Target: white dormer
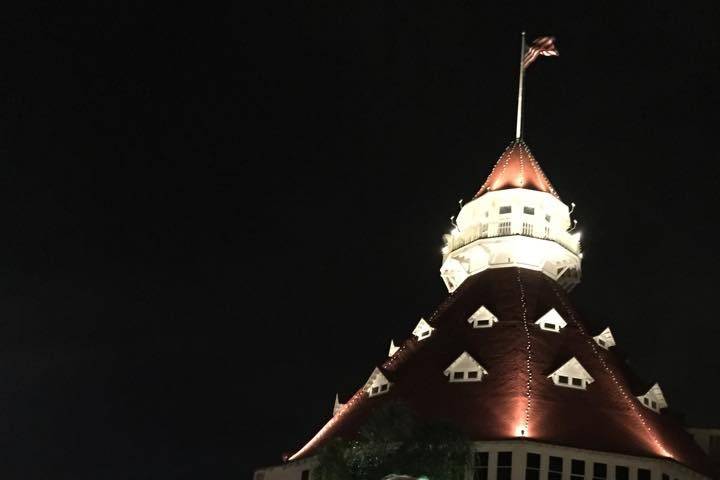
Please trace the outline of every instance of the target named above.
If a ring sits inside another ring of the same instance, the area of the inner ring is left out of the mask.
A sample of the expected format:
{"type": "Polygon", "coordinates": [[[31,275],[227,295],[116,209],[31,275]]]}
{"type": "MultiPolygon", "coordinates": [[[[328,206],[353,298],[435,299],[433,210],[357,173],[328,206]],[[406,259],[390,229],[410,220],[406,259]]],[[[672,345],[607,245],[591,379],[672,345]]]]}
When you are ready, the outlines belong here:
{"type": "Polygon", "coordinates": [[[593,338],[598,345],[603,348],[607,350],[611,347],[616,345],[616,343],[609,327],[593,338]]]}
{"type": "Polygon", "coordinates": [[[668,405],[666,401],[663,393],[658,383],[656,383],[643,395],[637,397],[640,402],[647,408],[659,413],[662,408],[666,408],[668,405]]]}
{"type": "Polygon", "coordinates": [[[375,368],[365,385],[362,389],[371,397],[383,394],[388,392],[392,384],[389,381],[379,369],[380,368],[375,368]]]}
{"type": "Polygon", "coordinates": [[[466,352],[464,352],[444,371],[444,375],[448,376],[450,382],[477,382],[482,380],[482,377],[488,373],[479,363],[466,352]]]}
{"type": "Polygon", "coordinates": [[[554,384],[560,386],[585,390],[594,380],[592,376],[588,373],[575,357],[573,357],[559,368],[547,377],[553,380],[554,384]]]}
{"type": "Polygon", "coordinates": [[[473,328],[487,328],[491,327],[498,321],[496,316],[489,311],[485,306],[481,306],[480,308],[467,319],[468,323],[472,324],[473,328]]]}
{"type": "Polygon", "coordinates": [[[337,393],[335,399],[335,400],[333,408],[333,416],[335,416],[342,408],[345,404],[339,402],[339,397],[337,393]]]}
{"type": "Polygon", "coordinates": [[[568,324],[559,314],[553,307],[552,309],[545,314],[536,321],[535,324],[540,326],[544,330],[558,332],[568,324]]]}
{"type": "Polygon", "coordinates": [[[400,347],[395,345],[393,340],[391,340],[391,343],[389,349],[388,356],[391,357],[398,351],[400,347]]]}
{"type": "Polygon", "coordinates": [[[416,338],[420,341],[427,339],[433,332],[434,328],[429,325],[423,318],[421,318],[412,333],[416,338]]]}

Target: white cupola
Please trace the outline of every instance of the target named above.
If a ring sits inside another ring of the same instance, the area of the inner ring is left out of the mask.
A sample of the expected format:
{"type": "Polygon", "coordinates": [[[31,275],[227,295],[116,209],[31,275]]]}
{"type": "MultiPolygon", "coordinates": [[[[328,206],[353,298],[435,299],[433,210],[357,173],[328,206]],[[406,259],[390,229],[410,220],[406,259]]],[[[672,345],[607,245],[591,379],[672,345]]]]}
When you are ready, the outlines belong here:
{"type": "Polygon", "coordinates": [[[556,332],[560,331],[568,324],[553,307],[552,309],[545,314],[534,323],[544,330],[556,332]]]}
{"type": "Polygon", "coordinates": [[[372,373],[365,385],[364,384],[363,390],[371,397],[384,394],[388,392],[392,384],[389,381],[380,370],[379,368],[375,368],[372,373]]]}
{"type": "Polygon", "coordinates": [[[418,341],[424,340],[430,337],[430,336],[435,329],[429,325],[422,317],[411,334],[416,337],[418,341]]]}
{"type": "Polygon", "coordinates": [[[453,291],[469,276],[491,268],[518,267],[541,271],[569,291],[579,282],[581,270],[580,235],[570,217],[572,210],[562,202],[522,138],[516,139],[504,151],[486,181],[471,201],[464,205],[458,214],[455,228],[444,237],[443,260],[441,275],[449,291],[453,291]]]}
{"type": "Polygon", "coordinates": [[[448,376],[450,382],[477,382],[482,381],[483,376],[487,375],[487,371],[471,356],[467,352],[463,352],[444,372],[444,375],[448,376]]]}
{"type": "Polygon", "coordinates": [[[646,393],[642,395],[637,397],[640,402],[647,408],[659,413],[661,409],[666,408],[668,405],[665,398],[663,393],[658,383],[655,383],[646,393]]]}
{"type": "Polygon", "coordinates": [[[594,382],[593,378],[574,356],[573,357],[547,377],[551,378],[555,385],[585,390],[589,384],[594,382]]]}
{"type": "Polygon", "coordinates": [[[609,327],[608,327],[599,334],[593,337],[596,343],[603,349],[607,350],[611,347],[616,345],[616,343],[609,327]]]}
{"type": "Polygon", "coordinates": [[[474,328],[490,328],[498,321],[497,317],[484,306],[480,306],[467,320],[467,322],[471,324],[474,328]]]}

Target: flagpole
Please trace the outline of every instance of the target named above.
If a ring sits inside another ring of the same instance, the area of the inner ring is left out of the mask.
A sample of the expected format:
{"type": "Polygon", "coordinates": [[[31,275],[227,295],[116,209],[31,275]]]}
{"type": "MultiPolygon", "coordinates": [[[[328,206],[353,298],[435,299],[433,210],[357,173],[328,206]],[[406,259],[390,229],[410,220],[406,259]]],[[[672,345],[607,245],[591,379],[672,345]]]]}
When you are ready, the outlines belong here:
{"type": "Polygon", "coordinates": [[[525,33],[523,30],[521,37],[521,49],[519,71],[518,100],[517,109],[516,132],[516,139],[520,139],[522,135],[522,118],[523,96],[524,65],[525,47],[526,46],[525,39],[525,33]]]}

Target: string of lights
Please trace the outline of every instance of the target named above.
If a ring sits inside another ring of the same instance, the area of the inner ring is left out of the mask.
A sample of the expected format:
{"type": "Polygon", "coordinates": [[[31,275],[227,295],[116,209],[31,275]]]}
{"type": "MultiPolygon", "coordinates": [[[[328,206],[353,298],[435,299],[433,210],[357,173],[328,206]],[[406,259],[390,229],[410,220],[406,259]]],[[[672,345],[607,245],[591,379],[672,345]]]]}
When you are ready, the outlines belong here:
{"type": "Polygon", "coordinates": [[[531,369],[532,355],[532,349],[530,329],[527,320],[527,310],[525,290],[520,273],[520,269],[516,269],[516,278],[519,286],[523,329],[526,337],[526,371],[527,375],[526,386],[526,395],[527,401],[524,414],[523,427],[520,431],[520,436],[529,436],[529,425],[531,405],[532,385],[532,373],[531,369]]]}
{"type": "Polygon", "coordinates": [[[571,320],[585,338],[589,345],[594,355],[600,363],[603,369],[610,377],[612,381],[631,410],[637,417],[662,455],[670,458],[674,457],[660,441],[638,405],[634,396],[628,393],[626,388],[620,381],[601,354],[593,338],[585,330],[581,322],[578,321],[574,313],[573,309],[569,306],[564,297],[558,290],[557,286],[554,282],[550,282],[553,290],[555,294],[569,315],[571,320]]]}

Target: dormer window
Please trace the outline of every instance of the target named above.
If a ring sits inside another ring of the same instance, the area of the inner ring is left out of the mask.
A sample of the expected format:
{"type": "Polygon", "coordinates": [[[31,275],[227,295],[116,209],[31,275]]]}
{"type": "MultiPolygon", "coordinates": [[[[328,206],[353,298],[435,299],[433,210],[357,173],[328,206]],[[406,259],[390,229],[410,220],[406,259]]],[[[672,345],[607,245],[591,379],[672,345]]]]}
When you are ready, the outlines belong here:
{"type": "Polygon", "coordinates": [[[468,323],[472,324],[473,328],[487,328],[491,327],[498,321],[495,315],[490,312],[485,306],[481,306],[478,310],[471,315],[467,320],[468,323]]]}
{"type": "Polygon", "coordinates": [[[535,208],[533,207],[524,206],[523,213],[529,215],[534,215],[535,213],[535,208]]]}
{"type": "Polygon", "coordinates": [[[444,375],[448,376],[450,382],[476,382],[481,381],[484,375],[487,375],[487,371],[471,356],[467,352],[463,352],[444,372],[444,375]]]}
{"type": "Polygon", "coordinates": [[[510,206],[501,206],[499,209],[499,214],[510,214],[512,211],[512,207],[510,206]]]}
{"type": "Polygon", "coordinates": [[[431,335],[434,330],[434,328],[429,325],[422,317],[413,331],[412,334],[416,337],[418,341],[426,340],[431,335]]]}
{"type": "Polygon", "coordinates": [[[391,342],[388,353],[388,357],[392,357],[399,349],[400,347],[395,345],[393,340],[391,338],[391,342]]]}
{"type": "Polygon", "coordinates": [[[557,311],[553,308],[534,323],[544,330],[555,332],[558,332],[567,325],[567,322],[559,315],[557,311]]]}
{"type": "Polygon", "coordinates": [[[370,397],[372,397],[386,393],[389,391],[391,384],[381,371],[376,367],[363,388],[364,391],[367,392],[370,397]]]}
{"type": "Polygon", "coordinates": [[[609,328],[607,328],[599,334],[593,338],[598,345],[604,349],[608,350],[612,346],[616,345],[614,338],[609,328]]]}
{"type": "Polygon", "coordinates": [[[587,386],[594,381],[593,377],[588,373],[575,357],[573,357],[559,368],[547,377],[551,378],[556,385],[571,388],[586,390],[587,386]]]}
{"type": "Polygon", "coordinates": [[[662,408],[666,408],[668,406],[663,393],[658,383],[655,383],[645,394],[637,397],[645,407],[659,413],[662,408]]]}

